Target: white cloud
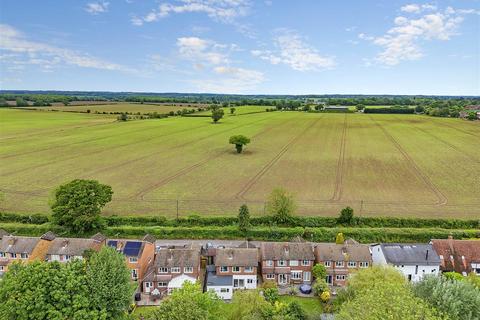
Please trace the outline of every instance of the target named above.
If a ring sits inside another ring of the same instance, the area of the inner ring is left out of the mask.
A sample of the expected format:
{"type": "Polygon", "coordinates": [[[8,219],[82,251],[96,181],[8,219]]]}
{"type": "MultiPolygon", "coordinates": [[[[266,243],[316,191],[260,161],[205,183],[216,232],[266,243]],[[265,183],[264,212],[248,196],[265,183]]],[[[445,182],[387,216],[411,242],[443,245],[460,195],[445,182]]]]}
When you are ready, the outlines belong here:
{"type": "Polygon", "coordinates": [[[202,13],[206,14],[211,18],[217,21],[228,23],[233,22],[235,18],[246,15],[250,7],[250,0],[178,0],[172,3],[163,3],[146,15],[140,18],[136,16],[131,19],[132,24],[139,26],[145,23],[157,21],[173,14],[192,13],[202,13]]]}
{"type": "Polygon", "coordinates": [[[225,64],[229,63],[228,55],[231,50],[236,50],[237,46],[235,45],[229,45],[219,44],[211,40],[194,37],[182,37],[177,39],[177,46],[180,56],[186,59],[193,61],[200,69],[204,63],[214,65],[225,64]]]}
{"type": "Polygon", "coordinates": [[[430,4],[426,3],[428,4],[421,4],[423,5],[417,4],[408,4],[404,6],[401,7],[401,11],[409,13],[420,13],[420,12],[429,10],[433,11],[437,10],[437,7],[434,5],[430,4]]]}
{"type": "Polygon", "coordinates": [[[275,51],[267,50],[252,50],[251,54],[264,60],[268,61],[272,64],[285,64],[297,71],[317,71],[331,68],[335,66],[335,62],[333,57],[323,56],[314,48],[307,44],[301,36],[294,32],[286,30],[281,30],[278,35],[274,38],[274,42],[277,49],[275,51]]]}
{"type": "Polygon", "coordinates": [[[96,15],[96,14],[103,13],[108,11],[109,2],[90,2],[92,3],[88,3],[85,9],[88,13],[96,15]]]}
{"type": "Polygon", "coordinates": [[[56,47],[45,43],[30,41],[20,32],[14,28],[8,25],[0,24],[0,52],[7,52],[14,53],[14,57],[9,60],[9,63],[15,63],[21,65],[31,64],[40,66],[44,71],[60,65],[72,65],[80,67],[129,72],[133,72],[133,70],[124,66],[108,62],[91,56],[87,54],[67,49],[56,47]]]}
{"type": "Polygon", "coordinates": [[[244,93],[255,88],[260,83],[264,82],[265,78],[263,73],[255,70],[226,66],[219,66],[212,68],[215,75],[214,79],[204,79],[191,81],[201,92],[224,93],[244,93]]]}
{"type": "MultiPolygon", "coordinates": [[[[464,19],[465,10],[461,11],[449,7],[442,12],[438,10],[424,15],[417,18],[412,18],[399,16],[394,19],[394,27],[390,28],[383,36],[375,37],[360,33],[358,38],[369,41],[383,48],[383,51],[379,53],[375,59],[379,63],[390,66],[396,65],[402,61],[417,60],[424,56],[423,50],[420,46],[423,41],[430,40],[436,40],[447,41],[453,36],[457,34],[457,30],[464,19]]],[[[432,5],[418,5],[412,4],[402,7],[401,10],[408,13],[417,13],[426,10],[436,10],[436,7],[432,5]]]]}

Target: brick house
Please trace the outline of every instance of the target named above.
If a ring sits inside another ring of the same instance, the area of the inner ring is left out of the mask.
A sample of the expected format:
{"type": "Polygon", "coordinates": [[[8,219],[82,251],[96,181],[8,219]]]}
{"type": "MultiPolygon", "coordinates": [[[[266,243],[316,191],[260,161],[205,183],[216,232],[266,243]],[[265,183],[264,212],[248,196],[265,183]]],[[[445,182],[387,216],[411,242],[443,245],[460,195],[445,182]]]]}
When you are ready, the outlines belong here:
{"type": "Polygon", "coordinates": [[[46,253],[46,261],[56,261],[65,263],[74,259],[83,259],[84,252],[88,250],[92,250],[99,251],[103,243],[90,238],[91,239],[73,238],[56,238],[52,240],[50,245],[46,253]]]}
{"type": "Polygon", "coordinates": [[[171,293],[171,291],[182,286],[186,280],[193,283],[199,280],[201,263],[201,246],[188,245],[186,246],[178,247],[160,248],[156,253],[154,263],[148,269],[142,283],[142,291],[147,294],[162,295],[171,293]]]}
{"type": "Polygon", "coordinates": [[[206,290],[214,291],[218,296],[225,300],[232,300],[233,291],[239,289],[257,289],[257,275],[259,260],[259,253],[257,248],[217,248],[214,260],[214,265],[207,266],[206,290]]]}
{"type": "Polygon", "coordinates": [[[473,273],[480,277],[480,240],[454,240],[451,236],[447,239],[434,239],[430,241],[440,258],[440,270],[443,272],[456,272],[466,276],[471,273],[473,273]]]}
{"type": "Polygon", "coordinates": [[[151,236],[146,236],[141,240],[132,240],[110,239],[106,242],[108,246],[115,248],[125,256],[126,263],[131,272],[131,278],[134,282],[138,280],[142,281],[149,266],[153,263],[155,250],[155,241],[151,236]]]}
{"type": "Polygon", "coordinates": [[[24,237],[9,235],[3,235],[0,244],[0,276],[8,270],[8,265],[15,261],[27,262],[32,260],[32,254],[35,248],[41,239],[37,237],[24,237]]]}
{"type": "Polygon", "coordinates": [[[312,279],[311,272],[315,260],[313,247],[311,243],[293,242],[262,242],[260,248],[262,281],[275,281],[278,285],[283,286],[291,284],[311,283],[312,279]]]}
{"type": "Polygon", "coordinates": [[[369,246],[351,242],[343,244],[325,243],[318,243],[315,248],[316,263],[325,266],[327,273],[326,281],[329,285],[336,286],[345,286],[349,274],[362,268],[366,268],[372,265],[372,258],[369,246]]]}

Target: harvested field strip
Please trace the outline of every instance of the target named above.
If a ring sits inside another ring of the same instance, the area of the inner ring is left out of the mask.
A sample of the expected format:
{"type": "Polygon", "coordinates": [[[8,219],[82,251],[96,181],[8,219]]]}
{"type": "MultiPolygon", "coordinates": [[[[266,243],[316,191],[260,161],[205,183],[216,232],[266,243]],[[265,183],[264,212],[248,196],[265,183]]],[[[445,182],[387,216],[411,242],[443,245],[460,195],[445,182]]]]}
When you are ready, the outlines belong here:
{"type": "Polygon", "coordinates": [[[330,200],[333,201],[339,201],[341,197],[342,193],[343,181],[344,168],[345,158],[345,154],[347,130],[347,113],[344,117],[343,127],[340,145],[339,151],[339,155],[338,160],[336,172],[335,189],[333,194],[330,200]]]}
{"type": "Polygon", "coordinates": [[[394,137],[377,121],[372,118],[374,117],[369,116],[372,121],[380,128],[385,135],[395,146],[405,159],[414,169],[417,174],[424,182],[432,192],[436,195],[437,199],[436,205],[444,205],[448,203],[448,198],[433,184],[428,176],[424,174],[415,162],[410,156],[402,147],[394,137]]]}
{"type": "Polygon", "coordinates": [[[306,128],[299,134],[292,138],[273,158],[254,176],[248,181],[245,185],[236,195],[236,199],[243,199],[244,196],[255,183],[272,168],[272,167],[288,150],[291,146],[311,128],[322,118],[319,118],[314,121],[306,128]]]}

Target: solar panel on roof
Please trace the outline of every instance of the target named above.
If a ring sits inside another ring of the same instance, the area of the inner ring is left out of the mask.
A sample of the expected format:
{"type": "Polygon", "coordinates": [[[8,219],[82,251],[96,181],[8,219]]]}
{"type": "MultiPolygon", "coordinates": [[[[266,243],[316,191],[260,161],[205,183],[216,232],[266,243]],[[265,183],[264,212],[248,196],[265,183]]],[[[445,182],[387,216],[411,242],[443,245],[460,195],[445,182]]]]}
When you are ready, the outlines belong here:
{"type": "Polygon", "coordinates": [[[137,242],[127,241],[124,248],[123,253],[128,256],[138,256],[142,244],[141,242],[137,242]]]}
{"type": "Polygon", "coordinates": [[[110,240],[112,241],[108,241],[108,246],[110,246],[116,248],[117,246],[117,241],[116,241],[110,240]]]}

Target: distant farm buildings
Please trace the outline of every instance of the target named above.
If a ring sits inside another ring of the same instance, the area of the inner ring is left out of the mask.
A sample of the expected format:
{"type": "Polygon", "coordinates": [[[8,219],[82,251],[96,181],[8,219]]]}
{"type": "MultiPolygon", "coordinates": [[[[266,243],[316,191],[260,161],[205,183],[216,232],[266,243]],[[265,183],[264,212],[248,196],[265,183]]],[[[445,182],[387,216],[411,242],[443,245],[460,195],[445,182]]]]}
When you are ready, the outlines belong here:
{"type": "Polygon", "coordinates": [[[477,119],[480,119],[480,105],[469,105],[464,108],[464,111],[461,111],[459,114],[460,118],[467,118],[469,114],[473,112],[476,113],[477,119]]]}

